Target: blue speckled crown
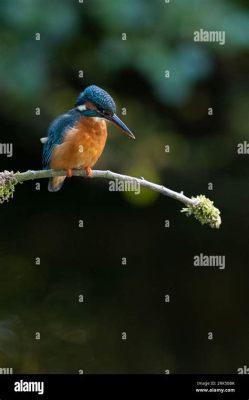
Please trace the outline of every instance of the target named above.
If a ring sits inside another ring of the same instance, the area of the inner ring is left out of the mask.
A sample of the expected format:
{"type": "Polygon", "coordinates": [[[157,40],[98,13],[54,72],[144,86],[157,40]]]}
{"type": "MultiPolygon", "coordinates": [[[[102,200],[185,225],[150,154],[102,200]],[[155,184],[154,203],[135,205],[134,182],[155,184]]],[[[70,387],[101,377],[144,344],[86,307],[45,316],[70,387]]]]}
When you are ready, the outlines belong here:
{"type": "Polygon", "coordinates": [[[83,104],[88,101],[92,103],[97,106],[98,109],[100,109],[114,113],[116,112],[116,106],[114,101],[112,98],[106,91],[95,85],[90,85],[92,86],[89,86],[82,92],[80,94],[75,105],[76,106],[82,105],[83,104]]]}

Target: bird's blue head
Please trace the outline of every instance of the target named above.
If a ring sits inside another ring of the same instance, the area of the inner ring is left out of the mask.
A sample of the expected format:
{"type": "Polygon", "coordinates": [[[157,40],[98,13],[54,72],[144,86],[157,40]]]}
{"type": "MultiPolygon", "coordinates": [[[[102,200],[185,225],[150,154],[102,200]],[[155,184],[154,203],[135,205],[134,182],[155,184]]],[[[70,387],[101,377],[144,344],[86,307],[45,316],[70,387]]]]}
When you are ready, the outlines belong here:
{"type": "Polygon", "coordinates": [[[88,117],[92,117],[104,119],[113,123],[123,130],[127,135],[134,139],[136,138],[126,125],[119,119],[115,113],[116,111],[116,106],[114,101],[110,95],[104,90],[95,85],[92,85],[87,87],[84,91],[80,93],[75,105],[76,109],[81,112],[84,116],[88,117]]]}

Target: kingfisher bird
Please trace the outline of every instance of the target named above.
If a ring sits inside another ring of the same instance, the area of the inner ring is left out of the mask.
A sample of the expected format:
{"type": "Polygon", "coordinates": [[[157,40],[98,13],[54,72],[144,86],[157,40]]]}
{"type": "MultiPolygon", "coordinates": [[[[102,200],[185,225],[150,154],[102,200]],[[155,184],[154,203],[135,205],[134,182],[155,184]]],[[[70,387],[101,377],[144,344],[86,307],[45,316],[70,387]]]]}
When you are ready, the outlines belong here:
{"type": "MultiPolygon", "coordinates": [[[[130,137],[134,139],[136,138],[126,125],[120,120],[116,114],[116,106],[114,100],[106,91],[95,85],[90,85],[86,89],[80,93],[73,109],[58,117],[52,122],[48,130],[48,136],[40,140],[44,144],[43,153],[43,169],[66,169],[68,178],[72,176],[72,169],[85,169],[87,177],[91,176],[91,169],[95,164],[101,155],[104,149],[107,137],[107,121],[111,122],[117,126],[130,137]]],[[[53,177],[49,179],[48,188],[49,192],[55,192],[61,189],[66,176],[53,177]]]]}

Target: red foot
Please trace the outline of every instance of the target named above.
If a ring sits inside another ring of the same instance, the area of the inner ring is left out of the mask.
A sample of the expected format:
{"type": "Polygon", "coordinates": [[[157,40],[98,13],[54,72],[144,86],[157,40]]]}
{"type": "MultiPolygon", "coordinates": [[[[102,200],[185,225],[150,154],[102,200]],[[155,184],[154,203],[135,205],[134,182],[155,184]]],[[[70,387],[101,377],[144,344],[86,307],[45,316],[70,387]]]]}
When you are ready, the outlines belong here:
{"type": "Polygon", "coordinates": [[[67,173],[67,177],[71,178],[73,174],[72,173],[72,169],[70,168],[68,168],[67,173]]]}
{"type": "Polygon", "coordinates": [[[86,173],[86,176],[89,177],[91,176],[92,172],[91,168],[90,167],[86,167],[85,169],[86,173]]]}

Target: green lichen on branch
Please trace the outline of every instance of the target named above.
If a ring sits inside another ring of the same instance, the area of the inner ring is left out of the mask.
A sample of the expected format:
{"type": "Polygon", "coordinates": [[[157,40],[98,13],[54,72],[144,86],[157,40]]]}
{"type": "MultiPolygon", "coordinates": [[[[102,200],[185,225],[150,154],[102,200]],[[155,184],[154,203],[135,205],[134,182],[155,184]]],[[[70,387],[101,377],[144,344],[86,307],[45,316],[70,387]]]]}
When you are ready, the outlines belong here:
{"type": "Polygon", "coordinates": [[[198,202],[194,205],[188,205],[187,207],[182,209],[181,212],[184,212],[188,216],[192,215],[203,224],[207,224],[212,228],[219,228],[221,224],[220,210],[213,206],[213,201],[207,198],[203,195],[200,195],[195,198],[198,202]]]}
{"type": "Polygon", "coordinates": [[[14,193],[15,189],[15,186],[18,182],[13,171],[4,171],[0,173],[0,204],[4,203],[5,201],[9,201],[9,199],[13,198],[14,193]]]}

